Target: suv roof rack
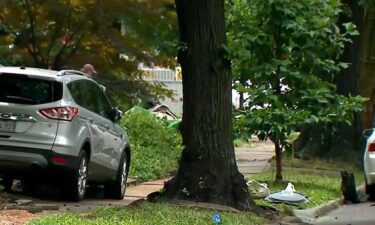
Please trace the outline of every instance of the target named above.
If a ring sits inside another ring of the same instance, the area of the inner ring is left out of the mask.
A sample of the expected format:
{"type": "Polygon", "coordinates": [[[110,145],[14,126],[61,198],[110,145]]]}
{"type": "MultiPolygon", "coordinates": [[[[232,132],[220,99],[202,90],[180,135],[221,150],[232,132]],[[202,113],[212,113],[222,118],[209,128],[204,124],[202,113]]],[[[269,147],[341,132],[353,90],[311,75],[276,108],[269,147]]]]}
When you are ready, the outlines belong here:
{"type": "Polygon", "coordinates": [[[62,70],[58,72],[57,75],[57,76],[72,75],[79,75],[88,77],[89,76],[85,73],[81,71],[75,70],[62,70]]]}

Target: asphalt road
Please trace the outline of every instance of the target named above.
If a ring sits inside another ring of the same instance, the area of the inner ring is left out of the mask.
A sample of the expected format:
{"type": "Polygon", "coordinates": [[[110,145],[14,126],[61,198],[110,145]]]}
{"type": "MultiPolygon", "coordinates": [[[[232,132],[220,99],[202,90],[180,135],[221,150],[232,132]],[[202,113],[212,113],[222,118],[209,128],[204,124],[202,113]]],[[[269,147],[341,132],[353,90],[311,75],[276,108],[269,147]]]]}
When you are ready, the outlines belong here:
{"type": "Polygon", "coordinates": [[[313,224],[318,225],[375,225],[375,202],[368,202],[364,203],[347,205],[344,205],[330,212],[324,216],[317,218],[313,224]]]}

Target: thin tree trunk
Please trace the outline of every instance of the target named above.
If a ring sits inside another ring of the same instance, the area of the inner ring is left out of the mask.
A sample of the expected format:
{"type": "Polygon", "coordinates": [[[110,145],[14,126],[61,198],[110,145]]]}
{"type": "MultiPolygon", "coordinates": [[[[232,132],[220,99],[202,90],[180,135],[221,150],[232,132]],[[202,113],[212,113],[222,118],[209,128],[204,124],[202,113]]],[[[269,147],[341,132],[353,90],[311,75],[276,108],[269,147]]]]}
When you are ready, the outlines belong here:
{"type": "Polygon", "coordinates": [[[281,183],[283,182],[282,169],[282,149],[279,143],[279,141],[274,141],[275,149],[276,168],[275,184],[276,183],[281,183]]]}
{"type": "Polygon", "coordinates": [[[227,205],[242,209],[253,208],[254,204],[250,197],[244,177],[238,170],[235,158],[232,135],[231,88],[232,77],[230,71],[230,63],[225,59],[223,47],[226,41],[226,35],[224,23],[224,0],[176,0],[178,18],[180,33],[181,46],[178,57],[182,68],[183,82],[183,109],[182,132],[184,149],[181,158],[179,169],[176,177],[165,185],[164,196],[168,198],[186,199],[227,205]]]}

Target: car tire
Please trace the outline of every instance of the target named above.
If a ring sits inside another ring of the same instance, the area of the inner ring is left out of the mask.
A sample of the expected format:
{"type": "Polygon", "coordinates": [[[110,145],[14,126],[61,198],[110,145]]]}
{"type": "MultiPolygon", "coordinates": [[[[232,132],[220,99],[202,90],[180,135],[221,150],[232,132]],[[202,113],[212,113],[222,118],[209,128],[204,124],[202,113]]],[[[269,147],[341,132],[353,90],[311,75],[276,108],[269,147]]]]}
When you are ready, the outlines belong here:
{"type": "Polygon", "coordinates": [[[128,170],[129,168],[127,154],[128,153],[124,152],[120,162],[119,167],[116,178],[116,180],[112,182],[110,182],[104,185],[104,197],[106,198],[122,200],[123,199],[125,195],[127,179],[128,175],[128,170]]]}
{"type": "Polygon", "coordinates": [[[87,187],[88,168],[88,164],[89,164],[87,155],[85,151],[81,151],[81,152],[78,158],[78,163],[77,167],[67,180],[68,180],[68,186],[66,195],[67,199],[68,200],[75,201],[77,202],[83,199],[85,195],[87,187]]]}
{"type": "Polygon", "coordinates": [[[371,201],[375,201],[375,184],[367,185],[366,183],[366,194],[369,195],[368,200],[371,201]]]}
{"type": "Polygon", "coordinates": [[[2,180],[1,185],[4,187],[4,191],[7,192],[12,192],[13,190],[12,191],[13,182],[13,178],[5,176],[1,178],[3,179],[2,180]]]}
{"type": "Polygon", "coordinates": [[[29,177],[31,178],[26,178],[22,180],[22,185],[23,193],[30,196],[35,196],[37,192],[39,183],[39,180],[35,178],[29,177]]]}

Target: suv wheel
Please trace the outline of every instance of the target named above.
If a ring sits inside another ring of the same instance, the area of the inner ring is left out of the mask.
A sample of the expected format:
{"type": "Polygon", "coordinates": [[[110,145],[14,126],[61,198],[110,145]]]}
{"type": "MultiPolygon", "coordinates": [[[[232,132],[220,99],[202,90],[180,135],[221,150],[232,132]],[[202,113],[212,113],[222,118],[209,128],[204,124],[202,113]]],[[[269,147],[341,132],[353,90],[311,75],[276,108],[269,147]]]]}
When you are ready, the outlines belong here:
{"type": "Polygon", "coordinates": [[[120,162],[119,168],[117,173],[117,177],[115,181],[105,184],[104,189],[104,196],[107,198],[118,199],[120,200],[124,198],[125,194],[127,180],[128,170],[127,159],[127,155],[125,151],[120,162]]]}
{"type": "Polygon", "coordinates": [[[369,196],[368,200],[371,201],[375,201],[375,184],[369,185],[366,184],[366,194],[370,195],[369,196]]]}
{"type": "Polygon", "coordinates": [[[71,177],[72,178],[68,178],[69,184],[69,188],[67,189],[68,193],[67,197],[71,200],[75,201],[79,201],[84,198],[86,191],[87,186],[88,166],[88,159],[87,154],[83,151],[81,151],[79,158],[78,168],[73,173],[71,177]]]}
{"type": "Polygon", "coordinates": [[[27,195],[33,196],[37,194],[38,187],[39,183],[39,180],[37,178],[33,177],[29,177],[22,180],[23,192],[27,195]]]}

